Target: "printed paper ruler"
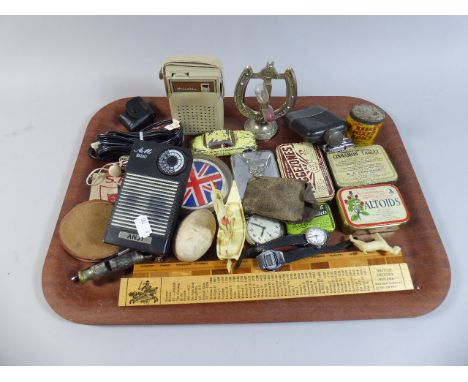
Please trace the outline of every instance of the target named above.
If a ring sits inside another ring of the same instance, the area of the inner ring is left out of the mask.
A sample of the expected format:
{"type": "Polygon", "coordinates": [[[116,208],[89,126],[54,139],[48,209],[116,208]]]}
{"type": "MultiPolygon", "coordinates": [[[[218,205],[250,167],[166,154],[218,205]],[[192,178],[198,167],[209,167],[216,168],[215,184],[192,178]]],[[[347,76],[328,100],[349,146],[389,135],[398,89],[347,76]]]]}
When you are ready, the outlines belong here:
{"type": "Polygon", "coordinates": [[[119,306],[137,306],[227,302],[295,298],[410,290],[414,289],[408,267],[403,261],[402,255],[382,255],[378,253],[366,254],[359,252],[345,252],[323,255],[297,261],[284,270],[277,272],[264,272],[257,268],[255,260],[247,259],[236,274],[225,274],[225,263],[221,261],[213,261],[189,263],[160,263],[135,265],[134,277],[121,279],[119,298],[119,306]]]}

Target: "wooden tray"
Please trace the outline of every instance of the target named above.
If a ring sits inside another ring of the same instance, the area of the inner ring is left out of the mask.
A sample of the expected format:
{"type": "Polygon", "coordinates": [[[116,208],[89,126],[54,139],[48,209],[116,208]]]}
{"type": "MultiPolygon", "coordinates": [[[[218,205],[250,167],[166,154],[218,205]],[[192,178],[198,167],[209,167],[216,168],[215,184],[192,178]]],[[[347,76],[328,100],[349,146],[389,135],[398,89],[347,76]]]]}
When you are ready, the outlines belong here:
{"type": "MultiPolygon", "coordinates": [[[[88,265],[72,258],[62,249],[58,236],[58,222],[75,205],[89,198],[89,187],[84,183],[88,172],[102,164],[88,157],[87,152],[90,143],[95,140],[96,134],[115,129],[123,129],[118,120],[118,115],[124,110],[126,98],[109,104],[96,113],[87,127],[67,192],[43,267],[42,284],[45,297],[52,308],[62,317],[73,322],[88,324],[237,323],[367,319],[409,317],[423,315],[435,309],[444,299],[450,287],[450,268],[447,256],[419,184],[394,122],[388,117],[376,143],[381,144],[387,151],[399,175],[398,185],[406,201],[411,215],[411,221],[403,228],[387,237],[392,245],[401,245],[412,276],[415,290],[398,292],[296,299],[225,303],[121,308],[117,307],[119,280],[98,284],[90,282],[84,285],[70,281],[71,276],[88,265]]],[[[299,97],[295,109],[321,104],[344,119],[354,104],[367,101],[358,98],[329,96],[331,97],[299,97]]],[[[245,118],[239,114],[234,105],[233,98],[225,98],[225,127],[231,129],[242,129],[245,118]]],[[[300,137],[285,127],[280,120],[280,132],[273,140],[259,143],[259,149],[274,149],[280,143],[301,141],[300,137]]],[[[162,97],[148,98],[160,116],[170,116],[167,99],[162,97]]],[[[332,242],[345,238],[340,232],[334,232],[332,242]]],[[[206,258],[215,258],[213,248],[206,258]]]]}

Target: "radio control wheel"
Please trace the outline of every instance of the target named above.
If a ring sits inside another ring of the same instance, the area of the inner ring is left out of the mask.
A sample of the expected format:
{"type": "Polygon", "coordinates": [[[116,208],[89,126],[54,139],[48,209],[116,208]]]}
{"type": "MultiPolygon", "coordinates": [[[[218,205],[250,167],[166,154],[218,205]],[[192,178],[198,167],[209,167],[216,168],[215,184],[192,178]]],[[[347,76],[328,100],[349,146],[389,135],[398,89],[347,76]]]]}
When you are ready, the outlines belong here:
{"type": "Polygon", "coordinates": [[[184,154],[180,151],[176,149],[168,149],[163,152],[160,155],[157,162],[159,170],[164,174],[169,176],[173,176],[178,174],[182,172],[185,168],[186,162],[184,154]]]}

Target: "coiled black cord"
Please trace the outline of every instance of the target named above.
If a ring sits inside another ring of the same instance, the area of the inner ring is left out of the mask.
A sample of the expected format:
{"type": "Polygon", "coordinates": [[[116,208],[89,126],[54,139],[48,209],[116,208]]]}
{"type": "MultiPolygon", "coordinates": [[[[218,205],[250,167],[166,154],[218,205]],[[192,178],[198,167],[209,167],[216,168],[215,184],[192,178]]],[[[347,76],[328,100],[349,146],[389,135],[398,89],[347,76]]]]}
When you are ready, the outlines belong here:
{"type": "Polygon", "coordinates": [[[173,120],[163,120],[151,124],[139,132],[109,131],[105,133],[96,135],[96,141],[91,144],[88,150],[89,156],[94,159],[106,161],[117,161],[121,155],[128,155],[134,142],[141,139],[145,141],[155,141],[159,143],[177,146],[182,146],[183,140],[183,132],[181,128],[176,128],[172,130],[164,129],[163,125],[171,124],[173,120]]]}

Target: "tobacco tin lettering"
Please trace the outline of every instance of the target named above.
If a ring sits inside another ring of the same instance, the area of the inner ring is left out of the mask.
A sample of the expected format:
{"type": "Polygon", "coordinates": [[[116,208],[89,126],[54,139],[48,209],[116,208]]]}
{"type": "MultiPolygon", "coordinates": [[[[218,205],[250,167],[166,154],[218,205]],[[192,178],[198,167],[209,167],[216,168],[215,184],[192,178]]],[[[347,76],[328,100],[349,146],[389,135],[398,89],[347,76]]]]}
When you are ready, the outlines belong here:
{"type": "Polygon", "coordinates": [[[394,182],[398,179],[398,175],[395,169],[383,147],[379,145],[373,145],[369,146],[351,148],[345,151],[333,153],[328,153],[327,157],[335,182],[338,187],[350,187],[383,183],[394,182]]]}
{"type": "Polygon", "coordinates": [[[276,149],[277,158],[281,174],[283,178],[297,179],[305,181],[311,184],[313,188],[315,197],[320,202],[324,202],[332,199],[335,193],[334,187],[323,156],[321,150],[317,146],[305,142],[303,143],[291,143],[279,145],[276,149]]]}

